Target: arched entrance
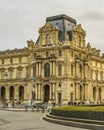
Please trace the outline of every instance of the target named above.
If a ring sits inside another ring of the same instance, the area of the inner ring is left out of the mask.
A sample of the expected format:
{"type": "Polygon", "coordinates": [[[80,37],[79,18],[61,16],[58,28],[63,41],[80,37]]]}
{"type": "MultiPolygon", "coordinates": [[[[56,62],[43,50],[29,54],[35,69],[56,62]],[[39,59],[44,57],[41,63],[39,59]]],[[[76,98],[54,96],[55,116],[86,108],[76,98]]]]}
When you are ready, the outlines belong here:
{"type": "Polygon", "coordinates": [[[23,100],[24,98],[24,88],[25,87],[21,86],[19,88],[19,100],[23,100]]]}
{"type": "Polygon", "coordinates": [[[102,92],[101,86],[98,90],[98,98],[101,103],[101,90],[102,92]]]}
{"type": "Polygon", "coordinates": [[[83,99],[83,89],[81,85],[80,86],[80,101],[84,100],[83,99]]]}
{"type": "Polygon", "coordinates": [[[4,100],[6,97],[6,89],[3,85],[1,88],[1,100],[4,100]]]}
{"type": "Polygon", "coordinates": [[[9,92],[10,96],[9,94],[10,97],[10,100],[14,100],[14,88],[15,87],[11,86],[9,92]]]}
{"type": "Polygon", "coordinates": [[[50,86],[49,85],[45,85],[44,88],[44,102],[48,102],[49,100],[50,90],[50,86]]]}
{"type": "Polygon", "coordinates": [[[97,91],[95,86],[94,88],[93,86],[93,100],[96,101],[96,91],[97,91]]]}

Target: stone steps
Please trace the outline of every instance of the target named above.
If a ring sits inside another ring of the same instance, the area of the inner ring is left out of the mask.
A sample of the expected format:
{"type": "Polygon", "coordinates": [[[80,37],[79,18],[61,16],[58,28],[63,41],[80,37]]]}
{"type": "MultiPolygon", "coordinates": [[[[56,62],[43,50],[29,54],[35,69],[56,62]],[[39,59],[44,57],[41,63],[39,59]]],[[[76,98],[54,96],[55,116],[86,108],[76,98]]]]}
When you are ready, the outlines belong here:
{"type": "Polygon", "coordinates": [[[98,121],[93,120],[79,119],[68,118],[55,116],[48,114],[46,115],[42,118],[46,121],[57,124],[69,126],[81,128],[85,128],[95,130],[104,130],[104,121],[98,121]],[[99,122],[99,124],[97,123],[99,122]]]}

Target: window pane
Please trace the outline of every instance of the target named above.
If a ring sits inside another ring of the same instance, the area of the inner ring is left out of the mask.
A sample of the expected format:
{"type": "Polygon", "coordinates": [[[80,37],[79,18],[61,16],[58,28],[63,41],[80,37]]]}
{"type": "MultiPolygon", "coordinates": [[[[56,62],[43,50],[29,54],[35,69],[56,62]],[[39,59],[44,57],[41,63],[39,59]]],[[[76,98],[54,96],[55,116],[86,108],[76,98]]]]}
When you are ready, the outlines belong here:
{"type": "Polygon", "coordinates": [[[48,63],[46,63],[44,67],[44,75],[45,77],[49,77],[50,73],[50,64],[48,63]]]}

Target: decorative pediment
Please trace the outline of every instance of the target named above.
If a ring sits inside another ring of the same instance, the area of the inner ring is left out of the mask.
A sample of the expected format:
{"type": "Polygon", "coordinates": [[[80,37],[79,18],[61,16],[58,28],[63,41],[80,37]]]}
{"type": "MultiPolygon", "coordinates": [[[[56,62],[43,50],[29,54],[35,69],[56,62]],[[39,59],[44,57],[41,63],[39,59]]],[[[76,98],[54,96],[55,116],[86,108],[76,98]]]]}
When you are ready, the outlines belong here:
{"type": "Polygon", "coordinates": [[[50,46],[58,44],[58,38],[59,40],[58,33],[59,35],[58,31],[59,33],[59,29],[55,26],[49,22],[46,22],[46,23],[43,27],[39,29],[39,33],[40,33],[38,41],[38,45],[46,46],[50,46]]]}
{"type": "Polygon", "coordinates": [[[39,29],[39,33],[42,33],[45,32],[43,33],[53,31],[58,31],[59,29],[55,26],[50,23],[51,22],[46,22],[46,23],[43,27],[39,29]]]}
{"type": "Polygon", "coordinates": [[[86,35],[86,33],[82,27],[80,23],[79,25],[76,26],[74,30],[74,31],[84,34],[82,35],[86,35]]]}

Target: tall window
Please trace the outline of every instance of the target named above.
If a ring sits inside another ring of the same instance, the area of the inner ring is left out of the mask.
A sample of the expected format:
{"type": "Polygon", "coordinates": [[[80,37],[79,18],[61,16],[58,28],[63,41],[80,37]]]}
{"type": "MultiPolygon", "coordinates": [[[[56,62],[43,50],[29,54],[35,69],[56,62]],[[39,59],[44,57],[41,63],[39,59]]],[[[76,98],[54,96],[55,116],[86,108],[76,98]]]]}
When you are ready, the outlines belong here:
{"type": "Polygon", "coordinates": [[[10,79],[13,79],[13,70],[10,70],[9,74],[10,72],[10,79]]]}
{"type": "Polygon", "coordinates": [[[60,63],[58,66],[58,76],[62,76],[62,65],[60,63]]]}
{"type": "Polygon", "coordinates": [[[48,63],[46,63],[44,67],[44,77],[49,77],[50,73],[50,64],[48,63]]]}
{"type": "Polygon", "coordinates": [[[63,51],[59,50],[59,56],[62,56],[62,52],[63,51]]]}
{"type": "Polygon", "coordinates": [[[19,63],[22,63],[22,57],[19,57],[19,63]]]}
{"type": "Polygon", "coordinates": [[[73,65],[71,65],[71,76],[73,76],[73,65]]]}
{"type": "Polygon", "coordinates": [[[4,64],[4,59],[2,59],[2,64],[4,64]]]}
{"type": "Polygon", "coordinates": [[[1,79],[4,79],[4,71],[2,71],[1,74],[1,79]]]}
{"type": "Polygon", "coordinates": [[[49,45],[50,43],[50,38],[49,34],[47,35],[46,36],[46,44],[49,45]]]}
{"type": "Polygon", "coordinates": [[[36,77],[36,67],[37,66],[33,67],[33,77],[36,77]]]}
{"type": "Polygon", "coordinates": [[[21,78],[22,78],[22,70],[19,70],[18,77],[21,78]]]}
{"type": "Polygon", "coordinates": [[[18,78],[22,78],[22,68],[18,68],[17,71],[16,77],[18,78]]]}
{"type": "Polygon", "coordinates": [[[36,53],[34,53],[34,59],[38,58],[37,57],[36,53]]]}

